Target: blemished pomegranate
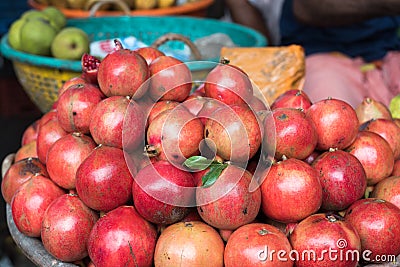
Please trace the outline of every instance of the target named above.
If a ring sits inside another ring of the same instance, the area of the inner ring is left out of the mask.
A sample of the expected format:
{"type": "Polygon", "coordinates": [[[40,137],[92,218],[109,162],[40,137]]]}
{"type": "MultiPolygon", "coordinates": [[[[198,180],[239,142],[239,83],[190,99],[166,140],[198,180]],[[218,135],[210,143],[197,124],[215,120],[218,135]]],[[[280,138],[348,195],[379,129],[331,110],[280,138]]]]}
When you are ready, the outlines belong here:
{"type": "Polygon", "coordinates": [[[186,159],[199,153],[199,145],[203,138],[204,127],[199,118],[198,118],[193,115],[183,106],[179,106],[173,109],[169,109],[164,111],[154,118],[147,128],[147,151],[151,156],[155,156],[163,160],[167,160],[177,164],[183,163],[186,159]]]}
{"type": "Polygon", "coordinates": [[[270,108],[273,110],[279,108],[294,108],[303,110],[305,112],[312,104],[312,103],[309,97],[303,90],[297,89],[291,89],[284,92],[277,97],[272,103],[270,108]]]}
{"type": "Polygon", "coordinates": [[[71,133],[64,136],[57,140],[50,148],[48,152],[48,158],[46,164],[47,170],[51,179],[59,186],[65,189],[74,189],[75,187],[76,172],[78,168],[83,161],[93,150],[96,146],[96,144],[90,136],[79,133],[71,133]]]}
{"type": "Polygon", "coordinates": [[[345,150],[354,155],[361,162],[366,173],[367,181],[367,185],[373,185],[377,183],[387,177],[391,175],[393,169],[394,163],[394,159],[393,152],[390,146],[385,139],[376,133],[368,131],[360,131],[357,135],[355,141],[345,150]],[[371,155],[375,155],[372,158],[371,155]]]}
{"type": "Polygon", "coordinates": [[[37,158],[28,158],[18,161],[12,164],[5,174],[1,182],[1,189],[2,195],[5,201],[9,204],[14,194],[21,185],[28,180],[35,176],[40,175],[47,177],[49,176],[45,165],[37,158]]]}
{"type": "Polygon", "coordinates": [[[343,149],[347,147],[355,140],[358,130],[359,122],[355,111],[353,107],[343,100],[331,98],[328,98],[312,104],[306,112],[306,115],[314,121],[318,137],[317,148],[319,150],[327,150],[331,148],[343,149]]]}
{"type": "Polygon", "coordinates": [[[355,228],[359,235],[361,240],[361,248],[363,252],[367,250],[371,253],[364,254],[369,258],[364,258],[361,260],[374,262],[394,260],[384,256],[392,255],[396,255],[400,254],[400,209],[394,204],[381,199],[371,198],[361,199],[353,203],[347,210],[344,219],[348,222],[355,228]]]}
{"type": "MultiPolygon", "coordinates": [[[[273,133],[276,141],[275,148],[275,157],[280,160],[284,156],[291,158],[304,159],[310,155],[315,149],[317,144],[318,138],[317,132],[313,121],[301,110],[294,108],[277,108],[272,111],[272,115],[274,119],[275,128],[275,132],[264,129],[267,137],[263,139],[267,142],[273,138],[268,136],[268,134],[273,133]]],[[[264,121],[264,127],[270,127],[270,125],[264,121]]],[[[267,143],[264,147],[268,147],[267,143]]]]}
{"type": "Polygon", "coordinates": [[[316,170],[308,164],[298,159],[290,158],[272,164],[272,165],[261,185],[262,202],[261,209],[264,214],[268,217],[275,220],[286,223],[295,222],[302,220],[320,209],[322,202],[322,187],[319,181],[318,174],[316,170]]]}
{"type": "Polygon", "coordinates": [[[235,266],[240,262],[241,266],[254,266],[287,267],[293,266],[293,261],[289,257],[291,249],[291,245],[285,234],[276,227],[265,223],[251,223],[240,227],[231,234],[226,244],[224,255],[224,263],[226,267],[235,266]],[[279,250],[279,259],[277,253],[279,250]]]}
{"type": "Polygon", "coordinates": [[[92,114],[90,123],[89,125],[90,133],[96,143],[119,148],[123,148],[129,151],[144,145],[145,125],[146,125],[145,116],[137,103],[128,97],[120,96],[112,96],[104,99],[97,104],[92,114]]]}
{"type": "Polygon", "coordinates": [[[248,76],[243,70],[236,66],[229,64],[219,64],[211,70],[207,75],[205,79],[204,92],[205,90],[205,96],[216,99],[228,105],[239,104],[239,105],[251,103],[250,102],[253,96],[253,87],[251,81],[248,76]]]}
{"type": "Polygon", "coordinates": [[[134,267],[139,266],[148,267],[152,266],[157,237],[157,231],[153,225],[141,217],[133,206],[120,206],[108,212],[97,221],[93,227],[90,233],[87,244],[88,252],[89,257],[96,267],[124,266],[129,267],[134,267]]]}
{"type": "Polygon", "coordinates": [[[312,166],[317,170],[319,179],[323,190],[321,208],[330,211],[340,211],[345,209],[357,200],[363,197],[367,186],[367,181],[364,169],[360,161],[353,155],[348,152],[340,150],[331,150],[323,153],[313,161],[312,166]]]}
{"type": "Polygon", "coordinates": [[[253,111],[247,105],[224,105],[213,112],[207,120],[204,129],[204,137],[216,145],[217,155],[225,160],[229,160],[233,162],[246,162],[254,156],[260,147],[262,138],[262,133],[261,124],[253,111]]]}
{"type": "Polygon", "coordinates": [[[162,232],[157,241],[154,256],[154,267],[173,266],[207,266],[220,267],[224,266],[223,262],[224,248],[224,242],[216,230],[206,223],[198,221],[193,221],[189,222],[180,222],[167,226],[162,232]]]}
{"type": "Polygon", "coordinates": [[[59,123],[66,132],[73,132],[77,131],[85,134],[89,134],[89,125],[92,118],[92,113],[96,106],[104,97],[103,93],[95,86],[87,83],[85,84],[78,84],[71,87],[60,96],[58,100],[57,111],[57,116],[59,123]]]}
{"type": "Polygon", "coordinates": [[[129,96],[134,99],[138,99],[144,95],[147,91],[147,87],[141,85],[150,77],[149,68],[145,59],[138,53],[132,50],[123,48],[121,43],[117,40],[115,40],[115,50],[107,55],[101,62],[98,68],[97,78],[100,89],[106,96],[118,95],[123,96],[129,96]]]}
{"type": "Polygon", "coordinates": [[[178,59],[171,56],[164,55],[166,56],[160,56],[153,60],[149,66],[150,76],[149,85],[150,87],[148,92],[150,96],[154,101],[169,100],[180,102],[184,101],[190,94],[192,87],[192,74],[188,66],[178,59]]]}
{"type": "Polygon", "coordinates": [[[249,190],[252,178],[252,175],[246,170],[231,164],[229,164],[220,174],[214,183],[208,186],[201,186],[205,183],[200,184],[196,191],[196,200],[198,212],[203,220],[210,225],[219,229],[230,230],[236,229],[243,225],[253,222],[258,214],[261,206],[261,192],[259,187],[252,191],[249,190]]]}
{"type": "Polygon", "coordinates": [[[316,266],[327,266],[350,267],[354,267],[358,266],[358,261],[362,254],[362,248],[359,234],[352,224],[338,215],[326,213],[317,213],[309,216],[297,224],[289,238],[293,249],[296,253],[290,254],[295,260],[295,266],[303,267],[316,266]]]}
{"type": "Polygon", "coordinates": [[[95,223],[98,219],[99,215],[84,204],[77,195],[71,194],[64,194],[50,203],[44,214],[41,229],[41,238],[44,248],[52,255],[59,260],[67,262],[72,262],[84,259],[88,254],[86,245],[91,230],[95,223]]]}
{"type": "Polygon", "coordinates": [[[142,168],[134,178],[135,180],[132,187],[132,192],[134,205],[139,214],[147,220],[156,224],[168,225],[182,220],[188,213],[190,207],[194,206],[195,193],[194,182],[191,173],[176,167],[167,161],[157,161],[142,168]]]}
{"type": "Polygon", "coordinates": [[[400,176],[391,176],[384,179],[375,185],[370,195],[371,198],[375,198],[384,200],[390,202],[394,204],[398,207],[400,208],[400,176]]]}
{"type": "Polygon", "coordinates": [[[131,191],[133,180],[131,172],[136,170],[131,166],[128,168],[122,149],[108,146],[100,145],[91,152],[80,165],[76,172],[76,190],[79,196],[87,206],[95,210],[105,212],[114,209],[119,206],[126,204],[132,198],[131,191]]]}
{"type": "Polygon", "coordinates": [[[12,213],[12,217],[17,228],[20,232],[27,236],[34,237],[40,237],[42,221],[45,211],[52,201],[65,193],[65,191],[48,178],[41,175],[37,175],[28,180],[20,186],[13,196],[10,204],[12,213]]]}
{"type": "Polygon", "coordinates": [[[392,116],[390,111],[386,105],[385,105],[381,102],[369,97],[367,97],[363,99],[363,100],[355,109],[360,125],[372,119],[384,118],[387,119],[392,119],[392,116]]]}

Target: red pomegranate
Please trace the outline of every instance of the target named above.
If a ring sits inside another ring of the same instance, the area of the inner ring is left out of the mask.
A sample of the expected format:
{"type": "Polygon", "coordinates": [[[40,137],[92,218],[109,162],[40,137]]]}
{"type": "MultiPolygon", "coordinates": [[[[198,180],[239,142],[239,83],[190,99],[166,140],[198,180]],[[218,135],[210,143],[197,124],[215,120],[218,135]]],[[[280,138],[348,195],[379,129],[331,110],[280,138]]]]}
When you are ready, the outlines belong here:
{"type": "Polygon", "coordinates": [[[261,206],[261,193],[259,187],[250,192],[250,186],[252,179],[252,175],[245,170],[230,163],[218,176],[213,184],[206,186],[198,187],[196,191],[196,200],[198,212],[203,220],[210,225],[219,229],[229,230],[233,230],[243,225],[253,222],[258,214],[261,206]]]}
{"type": "Polygon", "coordinates": [[[361,248],[363,252],[363,260],[372,262],[389,261],[389,257],[385,259],[385,255],[400,255],[400,210],[398,207],[391,203],[381,199],[371,198],[366,199],[361,199],[353,203],[347,210],[345,214],[345,220],[354,226],[361,239],[361,248]]]}
{"type": "Polygon", "coordinates": [[[45,211],[52,201],[65,193],[65,191],[56,185],[53,181],[42,175],[36,175],[21,185],[15,193],[11,201],[11,209],[14,222],[19,231],[25,235],[31,237],[40,237],[42,221],[45,211]]]}
{"type": "Polygon", "coordinates": [[[22,146],[16,151],[14,160],[15,162],[23,159],[31,157],[32,158],[38,158],[37,151],[37,144],[36,140],[34,140],[22,146]]]}
{"type": "Polygon", "coordinates": [[[155,227],[147,221],[141,217],[133,206],[120,206],[108,212],[97,221],[93,227],[90,233],[87,244],[88,254],[91,260],[96,267],[105,267],[116,266],[137,267],[135,266],[151,267],[153,262],[153,257],[156,243],[157,235],[155,227]]]}
{"type": "Polygon", "coordinates": [[[1,182],[1,189],[2,195],[6,203],[11,203],[11,200],[14,194],[20,186],[28,180],[35,176],[40,175],[47,177],[49,176],[45,165],[37,158],[27,158],[16,162],[11,165],[9,169],[5,172],[4,176],[1,182]]]}
{"type": "Polygon", "coordinates": [[[56,116],[43,124],[39,127],[39,130],[37,140],[37,152],[39,160],[44,164],[46,164],[48,151],[53,144],[59,139],[64,136],[68,134],[63,128],[60,124],[56,116]]]}
{"type": "Polygon", "coordinates": [[[80,165],[76,172],[76,190],[79,196],[86,205],[91,208],[98,211],[108,211],[125,204],[131,199],[131,191],[133,180],[131,172],[135,172],[137,170],[128,167],[122,149],[101,145],[100,145],[91,152],[80,165]]]}
{"type": "Polygon", "coordinates": [[[348,152],[340,150],[332,150],[323,153],[313,161],[312,166],[317,170],[319,179],[322,187],[322,203],[321,208],[328,211],[340,211],[345,209],[357,200],[363,197],[367,186],[367,181],[364,169],[360,161],[352,154],[348,152]]]}
{"type": "Polygon", "coordinates": [[[154,101],[169,100],[180,102],[184,101],[190,94],[192,87],[192,75],[189,67],[180,60],[171,56],[165,56],[160,56],[153,60],[149,66],[150,74],[150,82],[149,95],[154,101]]]}
{"type": "Polygon", "coordinates": [[[274,226],[264,223],[251,223],[240,227],[233,232],[227,241],[224,253],[224,263],[226,267],[235,266],[240,262],[241,266],[274,266],[281,267],[286,266],[290,267],[293,266],[293,261],[289,257],[291,249],[291,245],[286,235],[274,226]]]}
{"type": "Polygon", "coordinates": [[[358,131],[359,122],[355,110],[345,101],[338,99],[328,98],[312,104],[305,114],[314,121],[318,136],[317,150],[327,150],[331,148],[343,149],[349,146],[355,139],[358,131]]]}
{"type": "Polygon", "coordinates": [[[396,159],[398,160],[395,160],[393,168],[391,175],[392,176],[400,176],[400,159],[396,159]]]}
{"type": "Polygon", "coordinates": [[[57,110],[55,109],[51,109],[51,110],[43,114],[38,120],[38,129],[44,124],[48,122],[50,120],[57,119],[57,110]]]}
{"type": "Polygon", "coordinates": [[[80,76],[75,76],[64,82],[62,86],[59,88],[58,93],[58,97],[59,97],[70,87],[76,86],[79,84],[82,86],[88,82],[87,80],[80,76]]]}
{"type": "Polygon", "coordinates": [[[194,206],[195,187],[191,173],[178,168],[167,161],[158,161],[144,167],[138,171],[133,184],[132,189],[133,200],[135,207],[141,216],[152,223],[166,225],[181,221],[188,213],[188,207],[194,206]]]}
{"type": "Polygon", "coordinates": [[[205,125],[208,118],[210,118],[212,113],[217,109],[224,106],[224,104],[218,100],[206,97],[203,97],[207,100],[206,101],[198,112],[197,115],[200,119],[203,124],[204,125],[205,125]]]}
{"type": "Polygon", "coordinates": [[[180,222],[167,226],[158,238],[154,255],[154,266],[208,266],[223,267],[224,244],[223,241],[216,230],[206,223],[198,221],[194,221],[190,222],[180,222]]]}
{"type": "Polygon", "coordinates": [[[385,119],[392,119],[391,113],[387,106],[385,105],[381,102],[376,100],[369,97],[367,97],[363,99],[363,100],[355,109],[360,125],[372,119],[384,118],[385,119]]]}
{"type": "Polygon", "coordinates": [[[78,84],[71,87],[60,96],[58,100],[57,113],[57,117],[60,124],[65,131],[69,132],[73,132],[78,131],[85,134],[89,134],[89,125],[92,117],[92,113],[96,106],[104,97],[104,96],[96,86],[88,84],[78,84]]]}
{"type": "Polygon", "coordinates": [[[400,176],[391,176],[382,180],[375,185],[370,195],[371,198],[375,198],[384,200],[392,203],[398,207],[400,208],[400,176]]]}
{"type": "Polygon", "coordinates": [[[51,179],[59,186],[65,189],[75,189],[76,171],[80,165],[93,150],[96,146],[96,144],[91,137],[80,133],[70,133],[60,138],[52,145],[48,151],[48,159],[46,163],[47,170],[51,179]]]}
{"type": "Polygon", "coordinates": [[[92,114],[90,123],[89,125],[90,133],[96,143],[128,150],[128,151],[136,149],[140,146],[144,146],[145,122],[145,117],[140,107],[135,101],[123,96],[112,96],[104,99],[97,104],[92,114]]]}
{"type": "Polygon", "coordinates": [[[289,238],[294,252],[290,254],[295,261],[295,266],[303,267],[316,266],[354,267],[358,266],[358,261],[361,257],[361,244],[360,237],[352,224],[338,215],[327,213],[317,213],[309,216],[297,224],[289,238]]]}
{"type": "Polygon", "coordinates": [[[394,159],[396,160],[400,158],[400,127],[391,119],[378,118],[380,119],[374,119],[367,122],[362,125],[363,130],[374,132],[378,134],[386,140],[390,146],[393,152],[394,159]]]}
{"type": "Polygon", "coordinates": [[[38,132],[39,128],[39,123],[40,119],[37,119],[28,126],[24,131],[22,135],[21,142],[21,146],[25,145],[37,139],[38,132]]]}
{"type": "Polygon", "coordinates": [[[115,40],[115,50],[104,57],[98,68],[97,78],[100,89],[106,96],[120,95],[121,96],[129,96],[134,99],[138,99],[144,95],[147,91],[147,87],[141,85],[150,77],[149,68],[145,59],[138,53],[132,50],[123,48],[121,44],[118,40],[115,40]]]}
{"type": "Polygon", "coordinates": [[[156,48],[149,46],[144,46],[146,47],[141,47],[134,50],[136,52],[142,56],[146,61],[148,65],[155,59],[160,56],[164,56],[165,55],[163,52],[156,48]]]}
{"type": "Polygon", "coordinates": [[[61,261],[72,262],[84,259],[88,254],[86,244],[91,230],[98,218],[98,214],[86,206],[77,195],[69,194],[65,194],[55,199],[50,205],[49,205],[44,214],[41,229],[41,240],[46,251],[61,261]]]}
{"type": "Polygon", "coordinates": [[[204,127],[199,118],[196,117],[190,113],[187,109],[182,106],[180,106],[173,109],[166,110],[153,119],[149,125],[147,131],[147,152],[152,156],[156,156],[160,159],[169,161],[178,164],[183,163],[186,159],[199,153],[199,145],[203,138],[204,127]]]}
{"type": "Polygon", "coordinates": [[[248,106],[242,105],[233,105],[229,106],[225,105],[213,112],[207,120],[204,129],[204,137],[215,144],[217,151],[217,155],[225,160],[229,160],[233,162],[248,162],[257,152],[260,147],[262,139],[262,133],[261,124],[253,111],[248,106]]]}
{"type": "MultiPolygon", "coordinates": [[[[288,158],[306,159],[315,149],[317,144],[318,138],[317,132],[313,121],[301,110],[293,108],[277,108],[272,111],[272,115],[274,119],[275,128],[275,132],[264,129],[266,136],[263,142],[268,142],[274,138],[269,136],[271,133],[275,135],[276,144],[275,151],[275,157],[280,160],[284,155],[288,158]]],[[[270,127],[270,123],[265,120],[264,123],[264,127],[270,127]]],[[[265,147],[269,147],[267,143],[265,143],[265,147]]]]}
{"type": "Polygon", "coordinates": [[[366,173],[368,185],[373,185],[385,178],[391,175],[393,169],[394,163],[394,159],[393,152],[390,146],[384,138],[377,134],[373,132],[367,131],[360,131],[357,135],[355,141],[345,150],[355,156],[361,162],[366,173]]]}
{"type": "Polygon", "coordinates": [[[205,79],[205,83],[204,88],[205,92],[205,96],[216,99],[228,105],[239,104],[249,104],[253,96],[253,87],[251,81],[248,76],[243,70],[236,66],[229,64],[219,64],[211,70],[207,75],[205,79]]]}
{"type": "Polygon", "coordinates": [[[249,103],[248,103],[252,110],[257,113],[257,112],[268,111],[269,111],[269,107],[266,106],[268,106],[265,102],[267,101],[261,98],[263,97],[258,97],[255,95],[254,94],[249,103]]]}
{"type": "Polygon", "coordinates": [[[192,94],[182,102],[182,105],[188,109],[194,116],[197,116],[200,110],[203,108],[204,104],[205,103],[210,99],[208,98],[200,95],[196,95],[192,94]]]}
{"type": "Polygon", "coordinates": [[[319,180],[317,171],[312,167],[303,161],[293,158],[273,163],[261,185],[262,201],[261,210],[268,217],[275,220],[286,223],[299,221],[316,212],[321,207],[322,199],[322,188],[319,180]]]}
{"type": "Polygon", "coordinates": [[[271,105],[271,110],[273,110],[277,108],[293,108],[300,109],[306,112],[308,108],[312,105],[312,103],[309,97],[303,90],[297,89],[289,89],[281,94],[275,99],[271,105]]]}
{"type": "Polygon", "coordinates": [[[180,102],[168,100],[161,100],[159,101],[154,103],[147,117],[147,120],[148,124],[151,124],[155,117],[161,113],[166,110],[173,109],[180,105],[180,102]]]}

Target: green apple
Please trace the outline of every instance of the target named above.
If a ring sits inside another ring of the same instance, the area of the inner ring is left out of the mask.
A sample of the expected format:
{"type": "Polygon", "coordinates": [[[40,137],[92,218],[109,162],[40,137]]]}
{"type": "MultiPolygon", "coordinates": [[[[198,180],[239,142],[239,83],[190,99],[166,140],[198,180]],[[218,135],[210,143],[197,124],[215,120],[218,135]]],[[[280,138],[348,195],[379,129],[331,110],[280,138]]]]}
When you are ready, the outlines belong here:
{"type": "Polygon", "coordinates": [[[42,12],[48,16],[49,18],[53,23],[52,24],[58,29],[56,30],[60,30],[65,27],[65,26],[67,22],[66,16],[58,8],[54,6],[49,6],[40,11],[42,12]]]}
{"type": "Polygon", "coordinates": [[[89,53],[90,49],[90,43],[89,38],[86,32],[79,28],[75,27],[65,27],[60,31],[54,39],[51,46],[51,52],[53,57],[61,59],[80,60],[84,53],[89,53]]]}
{"type": "Polygon", "coordinates": [[[56,29],[52,26],[48,20],[40,18],[27,20],[21,27],[20,40],[20,49],[25,52],[32,54],[47,56],[51,55],[50,47],[57,33],[56,29]]]}
{"type": "Polygon", "coordinates": [[[392,118],[396,119],[400,118],[400,94],[395,96],[391,99],[391,100],[389,104],[389,109],[392,115],[392,118]]]}
{"type": "Polygon", "coordinates": [[[25,23],[26,21],[22,19],[18,19],[11,24],[9,29],[8,32],[8,40],[10,45],[13,49],[20,50],[21,44],[20,38],[21,28],[25,23]]]}

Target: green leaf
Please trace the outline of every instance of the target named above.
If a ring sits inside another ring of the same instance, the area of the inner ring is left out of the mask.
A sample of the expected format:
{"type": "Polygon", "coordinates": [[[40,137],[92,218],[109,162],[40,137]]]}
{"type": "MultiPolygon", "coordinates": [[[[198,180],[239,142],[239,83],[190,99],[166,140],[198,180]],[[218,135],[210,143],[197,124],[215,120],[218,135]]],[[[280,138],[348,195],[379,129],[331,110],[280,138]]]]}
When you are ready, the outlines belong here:
{"type": "Polygon", "coordinates": [[[221,173],[228,165],[227,163],[216,163],[214,162],[210,167],[209,171],[202,177],[202,186],[204,187],[208,187],[214,184],[220,175],[221,173]]]}
{"type": "Polygon", "coordinates": [[[202,156],[193,156],[185,160],[184,165],[189,168],[192,169],[199,170],[203,170],[209,167],[213,162],[213,160],[212,159],[208,159],[202,156]]]}

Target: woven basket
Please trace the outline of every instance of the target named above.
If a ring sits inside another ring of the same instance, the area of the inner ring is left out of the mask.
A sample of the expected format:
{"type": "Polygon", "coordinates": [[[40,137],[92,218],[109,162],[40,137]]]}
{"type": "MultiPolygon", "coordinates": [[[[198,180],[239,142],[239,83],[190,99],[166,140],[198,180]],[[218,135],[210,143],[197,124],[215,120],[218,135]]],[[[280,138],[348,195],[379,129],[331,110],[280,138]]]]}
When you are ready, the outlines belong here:
{"type": "MultiPolygon", "coordinates": [[[[259,33],[246,27],[236,24],[213,19],[200,18],[181,16],[119,16],[117,17],[93,17],[78,19],[68,19],[68,25],[78,27],[86,31],[92,41],[119,38],[130,36],[134,36],[141,41],[147,44],[151,44],[157,40],[162,36],[172,33],[179,34],[184,36],[191,40],[207,36],[216,33],[223,33],[228,35],[236,45],[243,47],[265,46],[267,43],[265,38],[259,33]]],[[[8,43],[8,37],[6,34],[1,41],[1,54],[12,61],[17,77],[27,94],[42,112],[47,112],[58,98],[58,90],[66,80],[81,74],[81,65],[80,61],[61,60],[50,57],[38,56],[22,52],[11,48],[8,43]]],[[[171,43],[170,47],[182,50],[183,42],[171,43]]],[[[202,59],[217,62],[218,58],[202,59]]],[[[194,71],[195,67],[192,63],[189,67],[194,71]]]]}

